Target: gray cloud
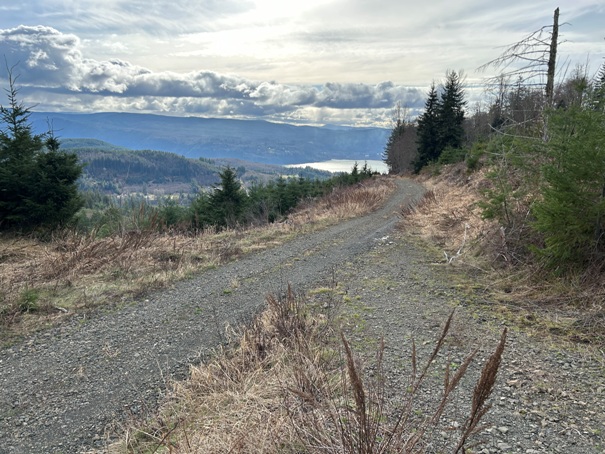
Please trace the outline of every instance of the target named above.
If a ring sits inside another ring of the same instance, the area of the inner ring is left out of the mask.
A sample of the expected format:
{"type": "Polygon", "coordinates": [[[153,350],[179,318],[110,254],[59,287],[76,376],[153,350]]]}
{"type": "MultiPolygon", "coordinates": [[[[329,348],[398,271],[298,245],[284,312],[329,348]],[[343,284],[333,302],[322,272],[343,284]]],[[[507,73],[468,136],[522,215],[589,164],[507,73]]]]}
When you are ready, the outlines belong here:
{"type": "MultiPolygon", "coordinates": [[[[362,107],[375,108],[388,108],[394,105],[398,100],[402,100],[407,95],[412,94],[409,89],[400,86],[396,86],[391,82],[385,82],[372,86],[365,84],[349,84],[327,83],[319,94],[319,101],[315,104],[319,107],[350,108],[358,108],[362,107]]],[[[407,102],[411,101],[408,96],[407,102]]]]}
{"type": "Polygon", "coordinates": [[[19,63],[15,70],[20,75],[19,82],[28,88],[28,92],[55,106],[60,95],[64,97],[65,107],[78,105],[74,100],[86,100],[86,105],[118,110],[129,109],[208,115],[250,116],[300,115],[305,108],[356,109],[389,109],[398,102],[416,106],[422,104],[424,95],[421,91],[385,82],[373,85],[330,83],[315,86],[303,85],[285,85],[277,82],[255,81],[234,75],[227,75],[209,71],[196,71],[181,73],[164,71],[154,72],[122,60],[97,61],[84,56],[80,39],[74,34],[64,34],[53,28],[42,26],[21,26],[11,29],[0,30],[0,53],[6,55],[10,65],[19,63]],[[48,96],[42,96],[46,89],[48,96]]]}
{"type": "Polygon", "coordinates": [[[9,63],[23,65],[20,69],[20,82],[26,84],[39,84],[50,87],[65,87],[76,88],[78,76],[75,72],[82,65],[83,59],[79,49],[79,39],[74,35],[61,33],[50,27],[38,26],[34,27],[20,26],[15,28],[0,31],[0,51],[6,58],[9,63]]]}
{"type": "MultiPolygon", "coordinates": [[[[200,63],[220,74],[234,73],[258,80],[279,79],[280,83],[321,84],[326,81],[377,83],[384,79],[406,84],[427,85],[432,79],[441,77],[447,68],[464,68],[471,76],[475,68],[496,57],[500,48],[549,23],[554,6],[550,0],[511,0],[503,4],[474,0],[417,2],[388,0],[313,0],[290,4],[257,0],[105,0],[28,0],[1,7],[0,28],[9,28],[21,23],[34,24],[41,23],[76,35],[81,41],[79,50],[95,62],[120,60],[129,62],[135,70],[139,67],[152,69],[154,74],[169,69],[183,74],[200,69],[200,63]]],[[[562,19],[573,24],[562,32],[569,41],[560,49],[572,54],[573,61],[586,61],[586,54],[602,56],[602,26],[604,9],[602,0],[578,0],[561,5],[562,19]]],[[[101,78],[90,82],[88,89],[105,90],[125,86],[105,87],[101,78]]],[[[33,57],[43,65],[44,54],[33,57]]]]}

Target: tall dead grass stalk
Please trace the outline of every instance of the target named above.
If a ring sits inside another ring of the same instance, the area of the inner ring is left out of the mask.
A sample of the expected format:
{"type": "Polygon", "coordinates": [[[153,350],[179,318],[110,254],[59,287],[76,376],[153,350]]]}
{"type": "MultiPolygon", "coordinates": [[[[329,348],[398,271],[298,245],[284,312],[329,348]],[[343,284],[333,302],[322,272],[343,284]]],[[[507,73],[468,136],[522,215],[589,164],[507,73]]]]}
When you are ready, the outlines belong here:
{"type": "MultiPolygon", "coordinates": [[[[446,369],[442,394],[429,417],[415,417],[416,402],[443,347],[452,322],[452,311],[425,365],[419,369],[416,349],[412,349],[412,366],[407,389],[399,392],[399,401],[388,397],[384,366],[384,342],[380,342],[372,375],[368,374],[360,365],[345,335],[339,331],[336,317],[329,318],[290,287],[285,293],[267,296],[267,308],[247,327],[238,332],[239,342],[232,342],[233,347],[221,350],[205,364],[192,367],[189,381],[174,384],[173,391],[157,415],[126,428],[124,440],[108,451],[192,453],[348,453],[352,454],[423,453],[430,428],[435,427],[475,356],[474,350],[455,373],[446,369]]],[[[489,409],[487,402],[493,388],[505,341],[504,332],[497,349],[486,363],[472,394],[467,395],[472,412],[462,427],[461,438],[451,446],[460,450],[480,431],[479,422],[489,409]]]]}
{"type": "Polygon", "coordinates": [[[508,329],[504,328],[499,342],[495,350],[486,362],[483,368],[479,379],[474,389],[473,398],[470,414],[464,424],[462,431],[462,435],[454,453],[456,454],[461,451],[464,452],[464,447],[469,438],[478,432],[479,428],[479,423],[483,417],[490,409],[491,405],[487,403],[496,383],[496,378],[501,362],[505,346],[508,329]]]}
{"type": "MultiPolygon", "coordinates": [[[[305,400],[315,402],[312,408],[299,407],[299,412],[292,415],[303,443],[309,452],[322,452],[360,454],[391,453],[417,453],[424,452],[429,430],[437,426],[445,410],[476,355],[477,350],[472,350],[453,375],[448,366],[445,372],[442,396],[433,408],[431,416],[419,419],[414,417],[418,397],[421,389],[426,383],[428,374],[441,351],[450,328],[453,316],[452,311],[443,329],[430,356],[419,374],[417,367],[418,361],[414,343],[412,348],[411,369],[407,391],[402,393],[402,402],[387,401],[383,365],[384,343],[380,344],[374,369],[375,379],[365,384],[363,378],[364,374],[358,365],[346,337],[341,333],[341,342],[344,349],[346,373],[342,380],[341,393],[326,396],[311,399],[307,396],[305,400]]],[[[486,364],[473,393],[469,398],[473,400],[471,415],[463,427],[456,449],[464,449],[470,439],[479,432],[478,424],[489,408],[486,402],[493,388],[504,345],[505,332],[500,343],[486,364]]],[[[331,388],[322,386],[323,390],[331,388]]]]}

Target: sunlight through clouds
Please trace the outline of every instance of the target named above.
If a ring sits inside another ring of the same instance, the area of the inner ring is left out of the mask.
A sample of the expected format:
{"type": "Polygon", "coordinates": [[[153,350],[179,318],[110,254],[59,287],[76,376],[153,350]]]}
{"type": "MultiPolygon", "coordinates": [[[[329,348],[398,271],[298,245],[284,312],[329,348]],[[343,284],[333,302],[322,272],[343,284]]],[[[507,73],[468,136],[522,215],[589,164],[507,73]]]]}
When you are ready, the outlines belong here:
{"type": "MultiPolygon", "coordinates": [[[[553,4],[548,0],[511,0],[505,4],[475,0],[418,2],[409,0],[311,0],[295,3],[272,0],[107,0],[32,0],[0,6],[0,50],[11,66],[17,64],[28,102],[37,103],[42,109],[69,110],[111,109],[169,113],[176,115],[226,115],[239,118],[262,118],[281,121],[356,124],[384,124],[398,102],[417,113],[422,107],[427,87],[433,81],[440,83],[447,69],[465,70],[470,95],[478,97],[485,74],[475,72],[476,68],[499,55],[503,47],[552,22],[553,4]]],[[[588,63],[589,73],[595,72],[605,56],[605,7],[601,1],[569,0],[561,2],[561,33],[560,60],[571,65],[588,63]]]]}

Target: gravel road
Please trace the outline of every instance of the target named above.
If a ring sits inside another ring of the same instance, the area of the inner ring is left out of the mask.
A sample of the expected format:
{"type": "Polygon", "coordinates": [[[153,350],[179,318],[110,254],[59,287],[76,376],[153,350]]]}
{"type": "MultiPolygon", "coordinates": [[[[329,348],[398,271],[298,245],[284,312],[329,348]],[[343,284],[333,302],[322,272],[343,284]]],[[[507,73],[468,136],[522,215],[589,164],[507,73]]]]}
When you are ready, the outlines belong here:
{"type": "Polygon", "coordinates": [[[300,292],[325,279],[336,269],[371,250],[379,239],[389,234],[397,223],[399,207],[417,200],[425,190],[409,180],[399,180],[397,190],[383,208],[369,215],[348,221],[319,232],[300,237],[282,246],[249,256],[176,285],[172,288],[152,295],[134,304],[76,317],[58,327],[41,332],[22,342],[0,351],[0,453],[76,453],[103,446],[105,427],[153,404],[162,393],[168,378],[185,376],[190,363],[199,361],[221,343],[225,324],[237,324],[249,319],[261,306],[267,293],[280,290],[289,282],[300,292]]]}
{"type": "MultiPolygon", "coordinates": [[[[454,267],[437,263],[443,258],[395,231],[399,207],[420,198],[423,188],[408,180],[399,180],[399,189],[380,211],[301,237],[282,246],[244,258],[153,295],[140,302],[73,319],[59,327],[40,333],[21,343],[0,351],[0,453],[77,453],[103,446],[106,427],[153,406],[164,391],[167,378],[185,378],[190,362],[198,362],[223,341],[224,325],[245,322],[262,306],[266,293],[282,290],[290,282],[297,292],[335,282],[346,292],[351,323],[347,331],[354,349],[370,366],[373,360],[372,347],[382,335],[385,341],[385,365],[388,398],[397,399],[405,392],[409,370],[411,341],[414,337],[420,357],[427,357],[450,310],[457,307],[452,333],[439,359],[439,367],[418,399],[421,405],[439,396],[444,361],[458,366],[471,348],[478,347],[483,359],[493,350],[504,323],[493,314],[487,301],[480,303],[461,293],[456,286],[460,276],[454,267]]],[[[472,451],[483,454],[516,453],[605,453],[605,358],[573,351],[529,337],[517,329],[510,329],[492,408],[485,420],[484,444],[472,451]]],[[[427,452],[446,452],[454,430],[468,410],[470,395],[481,364],[478,360],[454,398],[452,410],[444,415],[444,425],[432,434],[427,452]]]]}
{"type": "MultiPolygon", "coordinates": [[[[454,371],[471,349],[479,348],[478,357],[443,419],[444,425],[431,434],[428,453],[450,453],[457,426],[468,416],[472,393],[483,360],[494,350],[506,322],[496,316],[489,303],[462,293],[457,285],[464,282],[456,268],[444,264],[442,256],[417,246],[408,236],[394,234],[386,240],[377,242],[372,249],[339,269],[335,276],[338,283],[345,287],[348,299],[355,303],[347,310],[354,311],[363,321],[357,326],[349,326],[349,335],[356,352],[363,357],[369,370],[374,362],[376,341],[383,336],[385,344],[384,356],[388,399],[400,401],[406,390],[410,371],[412,337],[415,341],[420,359],[429,357],[448,314],[456,307],[452,331],[438,360],[438,367],[419,397],[419,414],[430,415],[430,402],[439,398],[443,386],[444,364],[449,361],[454,371]]],[[[513,453],[536,454],[540,453],[587,454],[605,453],[605,359],[602,352],[570,351],[556,344],[556,339],[544,340],[529,337],[511,325],[496,386],[492,398],[492,408],[484,419],[483,443],[472,451],[480,454],[513,453]]]]}

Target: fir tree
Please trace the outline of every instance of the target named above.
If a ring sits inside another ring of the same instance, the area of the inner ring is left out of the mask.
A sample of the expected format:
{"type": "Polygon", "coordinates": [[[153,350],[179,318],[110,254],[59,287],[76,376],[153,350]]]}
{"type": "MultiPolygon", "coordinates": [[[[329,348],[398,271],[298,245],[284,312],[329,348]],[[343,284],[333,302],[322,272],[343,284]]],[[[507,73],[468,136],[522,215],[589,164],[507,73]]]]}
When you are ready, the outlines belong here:
{"type": "Polygon", "coordinates": [[[431,162],[437,161],[443,151],[447,148],[458,149],[462,147],[464,142],[464,107],[466,103],[464,99],[464,92],[459,75],[454,71],[448,71],[446,75],[446,80],[439,96],[434,83],[431,85],[425,105],[425,112],[419,117],[417,132],[418,155],[414,163],[414,170],[417,172],[431,162]]]}
{"type": "Polygon", "coordinates": [[[552,112],[549,118],[550,131],[551,135],[547,151],[550,159],[543,167],[542,172],[544,177],[541,192],[542,196],[534,205],[532,210],[536,220],[534,227],[544,235],[545,246],[540,251],[549,266],[563,272],[569,265],[585,265],[593,261],[602,264],[605,256],[605,150],[602,145],[605,134],[605,113],[573,106],[568,109],[558,109],[552,112]]]}
{"type": "Polygon", "coordinates": [[[221,183],[210,194],[206,193],[202,193],[191,203],[191,214],[193,226],[197,228],[203,228],[207,226],[221,227],[232,227],[243,221],[244,212],[248,200],[246,194],[242,189],[234,169],[227,167],[220,173],[221,183]]]}
{"type": "Polygon", "coordinates": [[[371,177],[373,173],[372,170],[368,165],[367,161],[364,161],[364,166],[362,167],[361,174],[361,179],[366,179],[371,177]]]}
{"type": "Polygon", "coordinates": [[[389,173],[401,173],[404,169],[400,168],[400,160],[398,155],[401,151],[400,146],[405,130],[404,122],[398,117],[396,124],[391,132],[383,153],[383,160],[389,168],[389,173]]]}
{"type": "Polygon", "coordinates": [[[82,167],[79,163],[75,154],[63,152],[59,148],[59,141],[50,133],[39,135],[34,134],[29,122],[30,110],[18,101],[18,93],[12,73],[9,68],[8,107],[0,106],[0,122],[4,126],[0,132],[0,229],[17,229],[32,230],[40,228],[55,228],[70,221],[78,210],[82,207],[83,201],[78,193],[76,183],[82,172],[82,167]]]}
{"type": "Polygon", "coordinates": [[[418,119],[417,135],[418,153],[417,157],[414,163],[414,171],[417,172],[428,163],[437,159],[441,151],[439,148],[439,119],[438,115],[439,109],[439,100],[436,88],[434,83],[432,83],[426,100],[424,113],[418,119]]]}
{"type": "Polygon", "coordinates": [[[355,161],[354,165],[352,168],[350,176],[351,178],[351,183],[356,183],[360,181],[361,180],[361,176],[359,171],[359,167],[357,161],[355,161]]]}
{"type": "Polygon", "coordinates": [[[452,148],[457,149],[462,147],[464,140],[464,107],[466,103],[464,99],[464,92],[459,75],[454,71],[449,71],[446,75],[446,79],[437,109],[438,145],[438,155],[447,148],[452,148]]]}
{"type": "Polygon", "coordinates": [[[243,190],[234,169],[228,167],[220,173],[221,183],[219,187],[215,189],[211,196],[209,201],[210,209],[215,225],[223,227],[233,227],[241,221],[242,214],[244,210],[246,195],[243,190]]]}
{"type": "Polygon", "coordinates": [[[196,198],[192,202],[190,206],[191,222],[194,229],[202,229],[208,226],[214,225],[214,220],[211,211],[209,194],[201,191],[196,198]]]}

